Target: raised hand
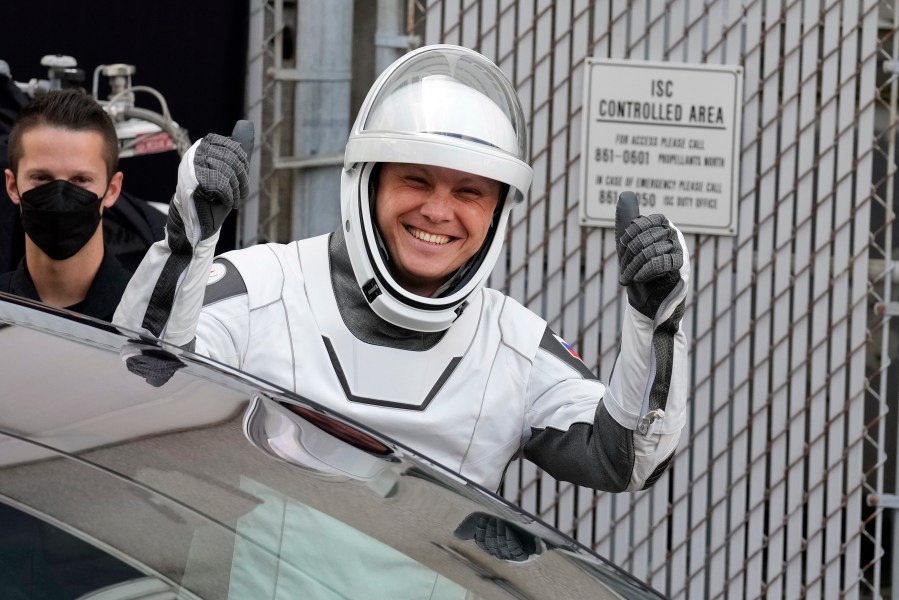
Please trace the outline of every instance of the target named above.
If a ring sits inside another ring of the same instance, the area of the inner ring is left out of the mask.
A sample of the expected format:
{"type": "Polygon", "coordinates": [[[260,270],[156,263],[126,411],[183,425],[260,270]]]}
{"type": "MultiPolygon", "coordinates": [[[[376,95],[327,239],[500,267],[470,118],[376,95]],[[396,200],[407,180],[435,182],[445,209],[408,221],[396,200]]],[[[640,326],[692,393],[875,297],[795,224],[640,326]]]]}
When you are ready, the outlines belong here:
{"type": "Polygon", "coordinates": [[[624,191],[620,196],[616,208],[616,242],[619,259],[619,283],[627,288],[629,302],[638,312],[654,320],[662,303],[672,292],[681,278],[680,270],[684,263],[684,253],[677,231],[662,214],[640,216],[636,194],[624,191]]]}
{"type": "Polygon", "coordinates": [[[199,239],[204,240],[220,229],[224,220],[232,209],[238,208],[248,193],[248,177],[249,155],[252,150],[253,138],[253,126],[249,121],[238,121],[231,138],[209,133],[198,145],[193,156],[193,162],[197,185],[192,195],[197,213],[197,221],[200,231],[199,239]]]}

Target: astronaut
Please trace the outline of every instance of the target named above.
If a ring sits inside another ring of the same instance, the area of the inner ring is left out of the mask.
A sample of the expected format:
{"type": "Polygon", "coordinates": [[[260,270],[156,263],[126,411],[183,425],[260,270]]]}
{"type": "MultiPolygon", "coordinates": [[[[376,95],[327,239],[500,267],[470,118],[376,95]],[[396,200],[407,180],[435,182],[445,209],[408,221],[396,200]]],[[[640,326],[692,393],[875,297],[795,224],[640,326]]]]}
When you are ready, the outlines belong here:
{"type": "Polygon", "coordinates": [[[397,440],[490,489],[499,487],[507,464],[520,453],[559,480],[606,491],[641,490],[653,484],[669,464],[685,421],[687,389],[687,342],[681,324],[690,270],[683,235],[663,215],[639,216],[630,201],[622,212],[618,242],[620,281],[628,289],[620,352],[608,385],[603,385],[546,322],[511,298],[483,285],[499,256],[512,208],[523,203],[532,178],[523,110],[512,84],[493,63],[471,49],[437,44],[412,51],[391,65],[370,89],[348,138],[341,183],[342,222],[334,233],[286,244],[265,244],[213,256],[222,220],[247,194],[247,155],[234,140],[213,134],[194,144],[181,161],[165,239],[154,245],[132,279],[113,320],[116,324],[186,347],[294,391],[397,440]]]}

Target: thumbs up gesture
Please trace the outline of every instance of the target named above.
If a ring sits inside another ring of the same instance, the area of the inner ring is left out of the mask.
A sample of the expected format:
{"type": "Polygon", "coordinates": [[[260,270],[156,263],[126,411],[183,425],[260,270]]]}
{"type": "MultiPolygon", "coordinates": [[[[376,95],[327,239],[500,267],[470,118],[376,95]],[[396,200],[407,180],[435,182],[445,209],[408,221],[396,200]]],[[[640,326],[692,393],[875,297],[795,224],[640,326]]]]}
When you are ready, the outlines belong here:
{"type": "Polygon", "coordinates": [[[619,197],[616,209],[616,242],[619,260],[619,283],[627,288],[629,303],[638,311],[650,319],[655,320],[662,305],[675,289],[680,281],[685,279],[683,238],[678,231],[662,214],[640,215],[637,196],[631,192],[622,192],[619,197]]]}
{"type": "Polygon", "coordinates": [[[208,134],[198,143],[193,156],[193,166],[198,184],[193,193],[193,198],[198,215],[201,228],[201,239],[205,239],[220,229],[225,218],[233,208],[239,208],[248,193],[248,175],[249,155],[252,151],[254,130],[250,121],[238,121],[230,138],[215,134],[208,134]]]}

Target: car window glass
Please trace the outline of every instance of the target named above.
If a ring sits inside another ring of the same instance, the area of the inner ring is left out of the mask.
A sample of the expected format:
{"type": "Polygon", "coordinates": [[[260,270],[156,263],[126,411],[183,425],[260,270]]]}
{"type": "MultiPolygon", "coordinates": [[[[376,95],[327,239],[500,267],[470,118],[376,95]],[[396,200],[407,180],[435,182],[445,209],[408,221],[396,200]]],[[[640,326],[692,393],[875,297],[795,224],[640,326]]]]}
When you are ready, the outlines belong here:
{"type": "MultiPolygon", "coordinates": [[[[3,532],[0,536],[0,598],[8,600],[66,600],[78,598],[96,600],[98,591],[116,588],[121,599],[123,590],[139,587],[145,590],[152,589],[158,593],[170,592],[169,598],[175,599],[170,587],[112,556],[101,549],[74,536],[53,525],[8,505],[0,503],[0,522],[3,532]]],[[[167,596],[158,596],[162,600],[167,596]]]]}

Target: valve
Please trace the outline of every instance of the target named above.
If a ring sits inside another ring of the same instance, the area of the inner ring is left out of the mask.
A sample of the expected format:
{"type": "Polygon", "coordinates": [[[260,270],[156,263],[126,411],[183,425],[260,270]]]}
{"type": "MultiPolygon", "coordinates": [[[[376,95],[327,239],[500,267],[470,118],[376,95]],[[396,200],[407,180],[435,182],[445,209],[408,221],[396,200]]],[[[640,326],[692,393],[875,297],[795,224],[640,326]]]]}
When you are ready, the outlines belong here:
{"type": "Polygon", "coordinates": [[[77,62],[72,56],[58,54],[56,55],[44,55],[40,61],[41,65],[48,68],[48,86],[45,90],[40,86],[43,91],[66,89],[74,87],[80,87],[86,78],[83,70],[77,67],[77,62]]]}

